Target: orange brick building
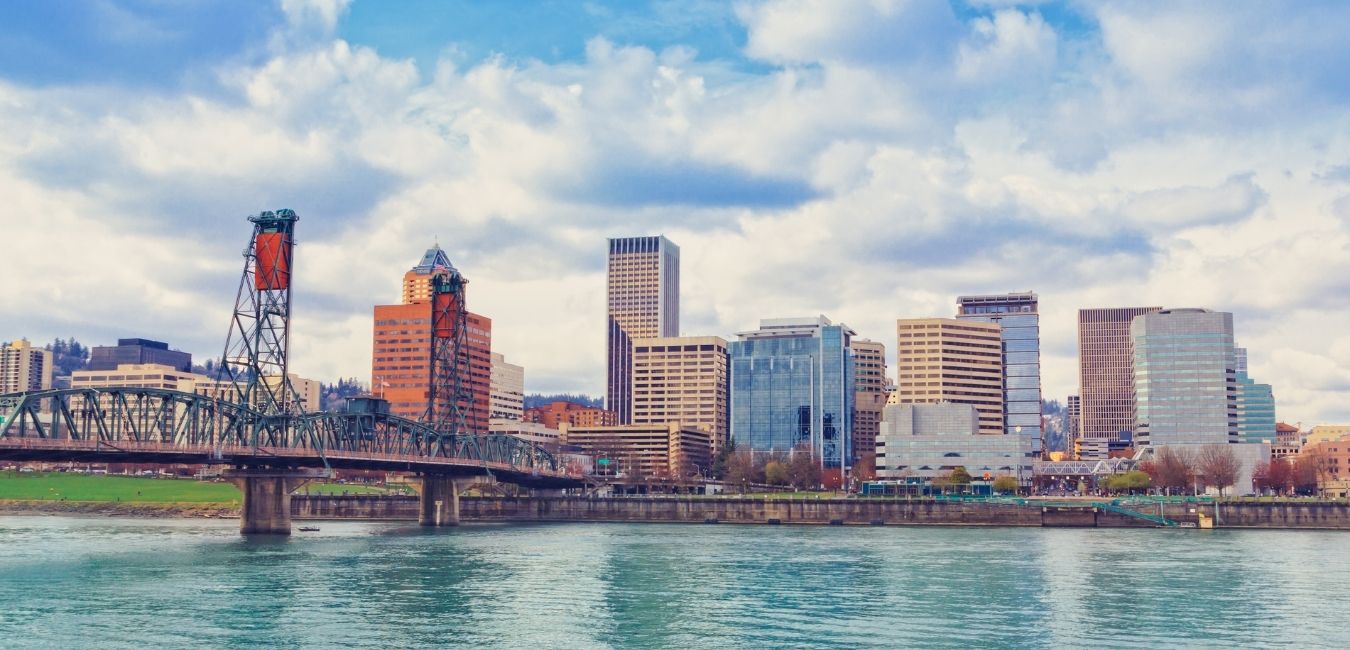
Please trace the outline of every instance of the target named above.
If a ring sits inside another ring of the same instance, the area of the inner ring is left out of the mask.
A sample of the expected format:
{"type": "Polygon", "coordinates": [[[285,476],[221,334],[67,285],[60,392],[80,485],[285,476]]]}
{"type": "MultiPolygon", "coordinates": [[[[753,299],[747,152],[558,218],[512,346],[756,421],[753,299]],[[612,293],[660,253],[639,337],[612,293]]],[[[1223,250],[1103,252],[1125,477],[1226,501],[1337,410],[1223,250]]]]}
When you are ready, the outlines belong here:
{"type": "Polygon", "coordinates": [[[551,429],[557,429],[564,422],[573,427],[588,427],[611,426],[618,424],[616,412],[566,401],[555,401],[547,405],[525,409],[523,418],[525,422],[542,424],[551,429]]]}
{"type": "MultiPolygon", "coordinates": [[[[422,419],[426,411],[430,379],[432,305],[430,287],[431,280],[438,272],[454,270],[443,250],[436,246],[427,251],[419,264],[405,274],[403,281],[403,304],[375,306],[372,366],[372,393],[389,401],[392,414],[413,419],[422,419]]],[[[460,379],[469,396],[460,403],[470,432],[487,432],[488,423],[491,370],[491,319],[469,312],[467,316],[467,337],[468,376],[460,379]]]]}

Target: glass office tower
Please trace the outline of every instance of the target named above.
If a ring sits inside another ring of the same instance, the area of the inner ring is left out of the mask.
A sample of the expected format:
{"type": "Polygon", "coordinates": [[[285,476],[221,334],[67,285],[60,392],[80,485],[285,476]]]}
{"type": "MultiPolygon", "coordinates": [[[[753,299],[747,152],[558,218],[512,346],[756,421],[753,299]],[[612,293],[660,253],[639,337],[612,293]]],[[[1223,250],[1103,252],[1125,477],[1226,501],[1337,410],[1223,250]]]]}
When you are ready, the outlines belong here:
{"type": "Polygon", "coordinates": [[[965,296],[958,297],[958,319],[997,323],[1002,329],[1003,360],[1004,418],[1005,433],[1022,435],[1031,438],[1034,451],[1039,456],[1043,448],[1039,337],[1038,297],[1034,292],[1008,294],[965,296]]]}
{"type": "Polygon", "coordinates": [[[1167,309],[1136,316],[1130,326],[1133,354],[1136,443],[1145,446],[1180,444],[1218,444],[1238,442],[1235,358],[1232,314],[1201,309],[1167,309]]]}
{"type": "Polygon", "coordinates": [[[855,398],[854,371],[849,342],[855,334],[850,328],[821,316],[814,319],[770,319],[761,321],[760,330],[738,333],[739,339],[728,345],[731,364],[731,437],[738,449],[749,449],[756,452],[787,452],[808,444],[826,468],[849,467],[852,462],[852,416],[855,398]]]}

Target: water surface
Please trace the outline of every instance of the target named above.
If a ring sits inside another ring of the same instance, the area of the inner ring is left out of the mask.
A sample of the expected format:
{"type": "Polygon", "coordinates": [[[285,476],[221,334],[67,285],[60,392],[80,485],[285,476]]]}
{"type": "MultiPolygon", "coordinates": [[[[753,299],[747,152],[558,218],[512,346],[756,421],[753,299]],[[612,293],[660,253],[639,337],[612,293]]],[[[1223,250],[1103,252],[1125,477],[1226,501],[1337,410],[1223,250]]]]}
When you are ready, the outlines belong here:
{"type": "Polygon", "coordinates": [[[896,527],[818,527],[632,524],[469,525],[437,532],[391,523],[321,522],[319,533],[298,533],[290,538],[240,539],[235,521],[0,516],[0,647],[311,647],[692,648],[1161,646],[1346,647],[1350,642],[1350,534],[1333,532],[896,527]]]}

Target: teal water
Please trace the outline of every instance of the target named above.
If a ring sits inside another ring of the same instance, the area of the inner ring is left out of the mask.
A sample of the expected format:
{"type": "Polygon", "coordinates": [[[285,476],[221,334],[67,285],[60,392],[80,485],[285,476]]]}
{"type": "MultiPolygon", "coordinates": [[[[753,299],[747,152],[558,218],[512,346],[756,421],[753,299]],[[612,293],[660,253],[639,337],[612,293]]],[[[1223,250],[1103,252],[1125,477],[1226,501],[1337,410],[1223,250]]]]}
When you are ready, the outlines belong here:
{"type": "Polygon", "coordinates": [[[1346,647],[1350,640],[1350,533],[1303,531],[1087,530],[905,527],[867,528],[633,524],[473,525],[435,532],[389,523],[323,522],[319,533],[298,533],[290,539],[241,540],[234,521],[51,517],[0,517],[0,647],[107,648],[297,647],[704,648],[924,647],[1346,647]]]}

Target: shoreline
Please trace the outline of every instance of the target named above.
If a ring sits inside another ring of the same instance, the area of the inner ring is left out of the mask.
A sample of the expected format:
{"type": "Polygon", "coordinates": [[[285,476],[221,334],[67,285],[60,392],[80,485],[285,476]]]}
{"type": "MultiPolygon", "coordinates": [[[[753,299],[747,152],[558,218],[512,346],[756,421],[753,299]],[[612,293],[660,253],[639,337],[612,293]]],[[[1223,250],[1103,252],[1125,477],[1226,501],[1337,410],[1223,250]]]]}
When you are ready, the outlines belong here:
{"type": "Polygon", "coordinates": [[[238,519],[239,508],[226,503],[140,502],[72,501],[35,500],[0,500],[0,516],[23,515],[93,515],[162,518],[207,518],[238,519]]]}

